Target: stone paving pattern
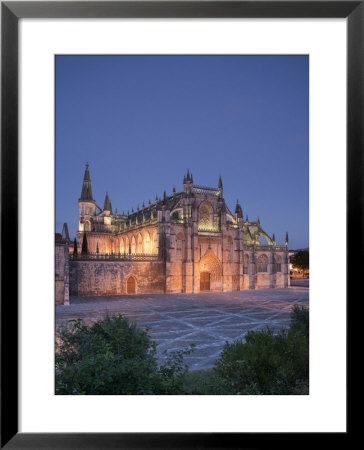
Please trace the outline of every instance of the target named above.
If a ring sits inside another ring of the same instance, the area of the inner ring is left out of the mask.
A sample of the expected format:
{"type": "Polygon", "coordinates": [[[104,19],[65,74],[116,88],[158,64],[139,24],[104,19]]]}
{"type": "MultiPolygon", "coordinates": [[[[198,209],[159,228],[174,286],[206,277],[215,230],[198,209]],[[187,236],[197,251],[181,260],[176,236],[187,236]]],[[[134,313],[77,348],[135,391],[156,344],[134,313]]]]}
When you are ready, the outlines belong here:
{"type": "Polygon", "coordinates": [[[83,318],[87,324],[96,321],[107,312],[124,314],[141,328],[148,329],[148,334],[157,344],[158,357],[163,358],[162,352],[187,349],[190,344],[197,344],[192,354],[185,357],[186,362],[191,370],[202,369],[212,367],[219,356],[226,341],[231,342],[237,339],[244,339],[245,334],[251,330],[260,330],[268,326],[276,329],[289,326],[291,308],[296,304],[308,306],[309,296],[309,287],[301,284],[285,289],[246,290],[222,293],[211,292],[195,294],[140,295],[97,297],[70,297],[70,306],[56,305],[56,326],[70,319],[83,318]]]}

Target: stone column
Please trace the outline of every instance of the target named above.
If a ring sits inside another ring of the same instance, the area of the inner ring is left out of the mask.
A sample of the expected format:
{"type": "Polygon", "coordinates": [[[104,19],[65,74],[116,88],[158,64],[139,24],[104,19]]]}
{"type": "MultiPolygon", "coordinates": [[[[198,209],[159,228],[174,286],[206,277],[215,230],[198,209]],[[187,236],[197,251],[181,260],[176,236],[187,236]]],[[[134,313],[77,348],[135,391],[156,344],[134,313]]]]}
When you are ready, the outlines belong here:
{"type": "Polygon", "coordinates": [[[255,289],[256,283],[256,258],[255,251],[251,252],[250,251],[249,264],[249,289],[255,289]]]}
{"type": "Polygon", "coordinates": [[[268,272],[270,275],[270,281],[269,286],[270,288],[274,288],[276,283],[275,266],[275,255],[273,250],[271,250],[269,254],[268,272]]]}
{"type": "Polygon", "coordinates": [[[289,258],[288,251],[286,248],[286,250],[283,257],[283,262],[282,269],[284,280],[283,284],[285,288],[289,286],[290,284],[290,277],[289,262],[289,258]]]}

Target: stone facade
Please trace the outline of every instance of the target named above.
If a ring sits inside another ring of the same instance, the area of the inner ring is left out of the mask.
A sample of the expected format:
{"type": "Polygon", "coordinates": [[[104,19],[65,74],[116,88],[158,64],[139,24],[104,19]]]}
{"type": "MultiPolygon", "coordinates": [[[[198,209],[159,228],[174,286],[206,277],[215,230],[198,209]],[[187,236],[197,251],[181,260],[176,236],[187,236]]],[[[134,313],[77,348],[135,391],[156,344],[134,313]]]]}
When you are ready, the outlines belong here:
{"type": "MultiPolygon", "coordinates": [[[[88,165],[86,166],[79,205],[79,225],[74,244],[69,243],[70,291],[72,295],[107,295],[141,293],[196,293],[207,290],[216,292],[249,289],[288,287],[289,281],[288,234],[284,245],[277,246],[274,235],[270,237],[261,227],[259,218],[255,221],[244,218],[242,209],[237,201],[234,214],[230,211],[223,197],[223,185],[220,177],[217,188],[198,186],[194,184],[192,175],[188,171],[183,180],[183,190],[158,198],[134,211],[118,214],[117,210],[113,211],[108,192],[102,208],[98,206],[92,196],[91,181],[88,165]]],[[[62,298],[61,286],[57,298],[62,298]]]]}
{"type": "Polygon", "coordinates": [[[145,261],[117,261],[98,260],[72,261],[71,259],[70,265],[71,291],[71,295],[82,296],[90,296],[121,295],[126,294],[132,290],[134,294],[161,293],[165,292],[165,287],[164,264],[160,261],[149,262],[145,261]]]}

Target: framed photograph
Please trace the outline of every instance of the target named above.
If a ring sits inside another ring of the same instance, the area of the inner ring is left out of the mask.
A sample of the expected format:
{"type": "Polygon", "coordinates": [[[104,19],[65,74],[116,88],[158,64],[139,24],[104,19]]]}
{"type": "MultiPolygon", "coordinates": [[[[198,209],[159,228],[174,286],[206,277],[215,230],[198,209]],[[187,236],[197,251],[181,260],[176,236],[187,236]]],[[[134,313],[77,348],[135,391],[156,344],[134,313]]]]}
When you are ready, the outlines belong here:
{"type": "Polygon", "coordinates": [[[186,1],[42,2],[8,2],[1,2],[2,58],[1,338],[1,446],[7,448],[143,448],[149,446],[183,448],[239,448],[261,446],[267,438],[309,439],[312,433],[335,433],[339,439],[347,439],[347,303],[358,282],[360,264],[354,262],[362,245],[362,126],[363,2],[186,1]],[[256,372],[251,381],[223,383],[211,390],[183,392],[169,386],[177,359],[163,373],[163,389],[108,391],[104,372],[101,384],[92,379],[93,366],[88,365],[82,375],[90,378],[90,383],[70,385],[70,360],[55,367],[54,338],[62,321],[82,317],[91,324],[106,311],[135,316],[162,348],[175,351],[199,338],[196,352],[185,356],[190,369],[210,370],[225,340],[231,342],[263,327],[246,326],[257,312],[254,302],[267,301],[263,324],[278,327],[289,324],[289,304],[308,305],[308,289],[294,288],[308,272],[289,265],[289,258],[310,248],[310,298],[309,385],[270,384],[265,392],[256,372]],[[255,217],[259,195],[264,197],[264,218],[255,217]],[[285,306],[274,304],[277,292],[289,292],[285,306]],[[207,337],[205,324],[216,324],[214,339],[207,337]],[[225,300],[225,309],[215,304],[217,292],[225,300]],[[174,303],[173,315],[166,310],[166,299],[174,303]],[[237,312],[237,302],[244,302],[244,313],[237,312]],[[96,304],[94,312],[84,296],[96,304]],[[199,305],[199,299],[204,298],[204,312],[199,305]]]}

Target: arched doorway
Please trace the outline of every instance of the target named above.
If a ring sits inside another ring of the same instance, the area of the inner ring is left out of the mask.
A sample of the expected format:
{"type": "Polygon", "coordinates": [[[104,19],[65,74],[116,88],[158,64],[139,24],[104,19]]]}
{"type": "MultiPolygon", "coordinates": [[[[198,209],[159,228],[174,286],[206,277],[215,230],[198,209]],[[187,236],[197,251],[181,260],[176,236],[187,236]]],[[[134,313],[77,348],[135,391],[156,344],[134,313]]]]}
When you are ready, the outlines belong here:
{"type": "Polygon", "coordinates": [[[129,276],[127,280],[127,294],[135,294],[136,292],[136,280],[133,276],[129,276]]]}
{"type": "Polygon", "coordinates": [[[210,290],[215,291],[221,291],[222,287],[221,265],[219,260],[211,249],[204,256],[201,260],[199,265],[200,271],[200,291],[206,291],[210,290]]]}

